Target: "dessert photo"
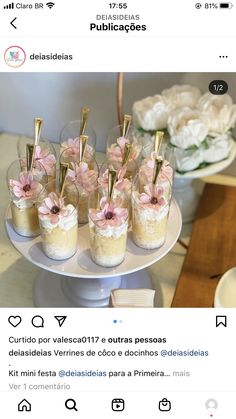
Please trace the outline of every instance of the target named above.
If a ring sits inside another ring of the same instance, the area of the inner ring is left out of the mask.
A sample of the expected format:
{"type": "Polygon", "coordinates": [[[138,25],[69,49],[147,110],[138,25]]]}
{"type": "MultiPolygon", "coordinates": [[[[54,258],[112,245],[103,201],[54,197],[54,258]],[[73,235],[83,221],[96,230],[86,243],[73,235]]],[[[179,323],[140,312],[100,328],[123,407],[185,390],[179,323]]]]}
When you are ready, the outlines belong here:
{"type": "Polygon", "coordinates": [[[236,150],[235,136],[236,110],[235,73],[2,73],[0,77],[0,153],[1,157],[0,252],[0,307],[127,307],[131,308],[180,307],[236,307],[235,238],[236,168],[235,164],[236,150]],[[13,84],[14,96],[9,94],[13,84]]]}

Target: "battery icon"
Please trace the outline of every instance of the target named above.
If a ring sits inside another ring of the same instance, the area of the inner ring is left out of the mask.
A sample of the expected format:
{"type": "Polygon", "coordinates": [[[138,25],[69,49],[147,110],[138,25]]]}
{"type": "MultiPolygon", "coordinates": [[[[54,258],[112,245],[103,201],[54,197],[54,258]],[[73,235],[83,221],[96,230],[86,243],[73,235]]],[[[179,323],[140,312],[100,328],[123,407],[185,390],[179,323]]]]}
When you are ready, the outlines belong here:
{"type": "Polygon", "coordinates": [[[233,7],[233,4],[231,3],[219,3],[219,7],[222,9],[229,9],[233,7]]]}

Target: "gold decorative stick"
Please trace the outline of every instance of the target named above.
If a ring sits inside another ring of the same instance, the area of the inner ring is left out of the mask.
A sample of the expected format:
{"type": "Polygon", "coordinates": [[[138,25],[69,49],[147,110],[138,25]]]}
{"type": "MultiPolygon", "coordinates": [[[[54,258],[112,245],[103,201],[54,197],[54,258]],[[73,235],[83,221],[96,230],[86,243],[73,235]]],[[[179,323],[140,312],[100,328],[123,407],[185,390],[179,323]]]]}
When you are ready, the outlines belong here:
{"type": "Polygon", "coordinates": [[[155,158],[155,163],[154,168],[152,184],[155,185],[157,181],[157,179],[163,164],[163,159],[161,158],[157,158],[156,160],[155,158]]]}
{"type": "Polygon", "coordinates": [[[122,131],[122,137],[127,137],[131,122],[132,118],[131,115],[125,114],[124,117],[122,131]]]}
{"type": "Polygon", "coordinates": [[[40,137],[41,131],[41,126],[43,122],[44,121],[40,118],[35,118],[34,123],[35,134],[34,139],[34,146],[36,147],[38,145],[40,137]]]}
{"type": "Polygon", "coordinates": [[[34,145],[32,144],[27,144],[26,147],[26,157],[27,167],[27,171],[33,170],[32,169],[33,164],[34,150],[34,145]]]}
{"type": "Polygon", "coordinates": [[[79,150],[79,163],[83,161],[84,156],[86,148],[86,147],[88,140],[88,136],[84,135],[80,135],[79,150]]]}
{"type": "Polygon", "coordinates": [[[126,163],[127,164],[131,151],[132,147],[132,145],[128,143],[126,143],[125,146],[124,153],[122,161],[122,165],[123,167],[126,163]]]}
{"type": "Polygon", "coordinates": [[[60,198],[62,197],[64,192],[65,184],[68,168],[69,168],[69,164],[67,163],[60,163],[59,180],[59,186],[60,198]]]}
{"type": "Polygon", "coordinates": [[[108,174],[108,202],[110,203],[112,201],[112,197],[117,174],[115,170],[113,170],[109,169],[108,174]]]}
{"type": "Polygon", "coordinates": [[[38,145],[40,137],[41,131],[41,127],[43,120],[40,118],[35,118],[34,121],[34,145],[30,144],[27,144],[26,147],[27,165],[27,171],[32,170],[33,166],[33,162],[35,153],[36,146],[38,145]]]}
{"type": "Polygon", "coordinates": [[[158,154],[164,137],[164,132],[160,131],[156,131],[155,137],[154,148],[154,152],[158,154]]]}
{"type": "Polygon", "coordinates": [[[89,108],[85,107],[83,107],[81,111],[81,115],[80,128],[80,135],[83,135],[85,131],[87,123],[88,117],[90,110],[89,108]]]}
{"type": "Polygon", "coordinates": [[[123,114],[122,110],[123,100],[123,87],[124,73],[120,72],[117,75],[117,104],[118,120],[118,124],[121,125],[122,125],[123,114]]]}

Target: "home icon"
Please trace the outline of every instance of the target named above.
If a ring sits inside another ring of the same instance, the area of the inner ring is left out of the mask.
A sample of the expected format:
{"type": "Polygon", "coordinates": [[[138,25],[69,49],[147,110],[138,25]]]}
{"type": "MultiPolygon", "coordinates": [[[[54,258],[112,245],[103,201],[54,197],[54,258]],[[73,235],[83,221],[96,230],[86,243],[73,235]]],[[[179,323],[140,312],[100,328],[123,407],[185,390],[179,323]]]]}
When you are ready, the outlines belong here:
{"type": "Polygon", "coordinates": [[[23,399],[18,405],[18,411],[20,412],[27,411],[25,412],[30,412],[31,410],[31,404],[25,399],[23,399]]]}

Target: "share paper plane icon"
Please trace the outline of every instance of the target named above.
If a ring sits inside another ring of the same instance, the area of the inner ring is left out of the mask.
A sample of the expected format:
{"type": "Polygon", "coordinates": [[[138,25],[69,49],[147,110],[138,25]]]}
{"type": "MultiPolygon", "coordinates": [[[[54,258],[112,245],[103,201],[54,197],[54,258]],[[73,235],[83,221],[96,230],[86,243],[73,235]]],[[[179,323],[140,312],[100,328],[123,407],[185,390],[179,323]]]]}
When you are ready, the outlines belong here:
{"type": "Polygon", "coordinates": [[[68,316],[54,316],[54,318],[58,321],[59,327],[61,327],[65,321],[67,317],[68,316]]]}

